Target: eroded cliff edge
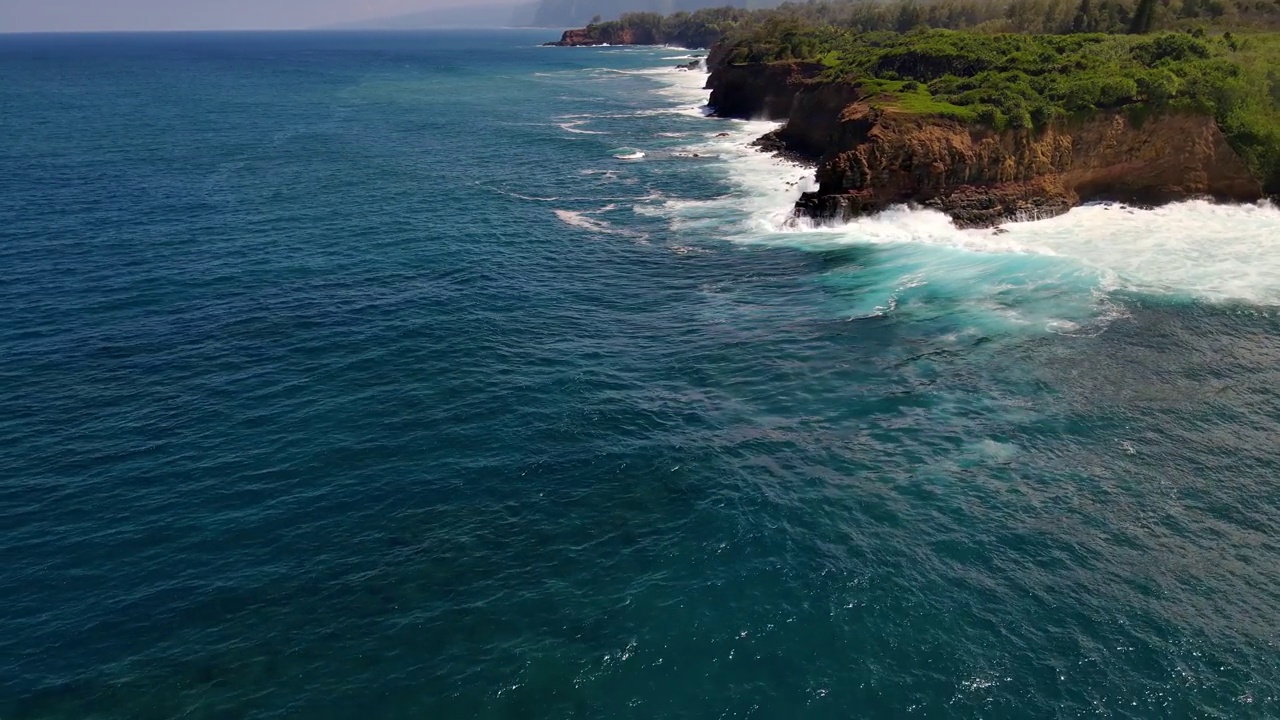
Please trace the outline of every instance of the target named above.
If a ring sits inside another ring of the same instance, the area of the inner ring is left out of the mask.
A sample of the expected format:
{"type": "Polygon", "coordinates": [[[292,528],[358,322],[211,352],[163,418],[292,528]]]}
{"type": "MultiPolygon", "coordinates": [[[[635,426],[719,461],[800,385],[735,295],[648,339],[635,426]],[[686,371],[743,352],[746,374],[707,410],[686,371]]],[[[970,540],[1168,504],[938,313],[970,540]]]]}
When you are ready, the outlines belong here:
{"type": "Polygon", "coordinates": [[[1123,111],[1099,112],[1086,117],[1060,120],[1042,128],[997,130],[976,123],[897,112],[854,84],[820,81],[821,66],[803,63],[732,64],[718,62],[708,80],[712,107],[720,116],[785,121],[784,127],[764,139],[764,147],[815,161],[819,189],[800,198],[796,212],[816,218],[846,220],[907,202],[944,211],[961,227],[988,227],[1009,220],[1056,215],[1084,202],[1106,200],[1152,205],[1204,196],[1230,202],[1256,202],[1264,197],[1263,186],[1228,142],[1212,117],[1183,112],[1140,115],[1123,111]]]}

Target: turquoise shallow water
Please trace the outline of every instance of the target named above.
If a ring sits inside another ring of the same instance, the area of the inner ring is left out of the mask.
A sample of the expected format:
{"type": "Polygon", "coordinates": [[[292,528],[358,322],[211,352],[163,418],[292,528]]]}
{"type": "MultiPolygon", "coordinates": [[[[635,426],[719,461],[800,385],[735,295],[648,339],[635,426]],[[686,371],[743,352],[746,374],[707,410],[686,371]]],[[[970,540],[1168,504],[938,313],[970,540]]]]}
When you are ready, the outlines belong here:
{"type": "Polygon", "coordinates": [[[697,77],[667,71],[685,51],[666,49],[542,49],[547,33],[0,36],[0,598],[0,719],[25,718],[1275,717],[1280,714],[1279,431],[1280,279],[1264,243],[1280,225],[1274,209],[1188,205],[1147,213],[1101,206],[996,233],[957,233],[940,217],[905,210],[847,228],[807,230],[782,221],[806,174],[745,148],[760,126],[702,118],[697,77]]]}

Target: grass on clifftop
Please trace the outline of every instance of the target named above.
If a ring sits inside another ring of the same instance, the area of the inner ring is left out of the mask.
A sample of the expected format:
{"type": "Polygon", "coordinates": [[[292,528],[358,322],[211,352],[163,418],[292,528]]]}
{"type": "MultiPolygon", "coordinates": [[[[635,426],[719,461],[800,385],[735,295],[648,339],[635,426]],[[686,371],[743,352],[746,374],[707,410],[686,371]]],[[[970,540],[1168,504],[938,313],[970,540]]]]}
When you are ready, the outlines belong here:
{"type": "Polygon", "coordinates": [[[1153,112],[1188,112],[1214,116],[1228,139],[1273,194],[1280,191],[1280,34],[1264,33],[1199,37],[1184,32],[1143,35],[1078,34],[1064,35],[985,34],[925,29],[905,33],[885,32],[857,33],[828,26],[805,26],[781,23],[755,27],[730,41],[726,56],[729,62],[817,61],[828,67],[822,79],[860,84],[878,104],[905,113],[953,118],[998,129],[1043,127],[1057,121],[1104,111],[1125,110],[1139,119],[1153,112]]]}

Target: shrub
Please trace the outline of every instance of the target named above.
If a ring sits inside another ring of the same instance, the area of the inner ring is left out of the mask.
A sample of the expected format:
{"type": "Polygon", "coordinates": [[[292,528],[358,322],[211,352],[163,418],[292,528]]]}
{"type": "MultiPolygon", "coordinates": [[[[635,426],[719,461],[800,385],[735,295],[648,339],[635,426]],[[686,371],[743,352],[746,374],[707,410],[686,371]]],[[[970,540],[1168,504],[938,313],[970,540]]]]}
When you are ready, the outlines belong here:
{"type": "Polygon", "coordinates": [[[1135,46],[1132,50],[1133,57],[1139,62],[1152,67],[1164,61],[1180,62],[1196,58],[1202,59],[1210,57],[1210,50],[1204,42],[1186,34],[1168,33],[1157,36],[1151,40],[1135,46]]]}
{"type": "Polygon", "coordinates": [[[976,117],[976,121],[980,124],[997,129],[1002,129],[1005,125],[1005,115],[997,108],[990,105],[982,105],[975,108],[976,117]]]}

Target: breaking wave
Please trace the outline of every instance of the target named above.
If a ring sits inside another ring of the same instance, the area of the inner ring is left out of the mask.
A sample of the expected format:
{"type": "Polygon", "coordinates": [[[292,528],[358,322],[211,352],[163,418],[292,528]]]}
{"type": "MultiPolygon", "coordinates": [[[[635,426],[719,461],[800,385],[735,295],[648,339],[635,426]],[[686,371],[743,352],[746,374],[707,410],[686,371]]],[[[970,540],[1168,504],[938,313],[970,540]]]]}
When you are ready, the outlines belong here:
{"type": "MultiPolygon", "coordinates": [[[[1092,316],[1117,314],[1115,293],[1136,293],[1211,302],[1238,302],[1280,307],[1280,255],[1272,250],[1274,238],[1280,237],[1280,208],[1270,204],[1224,205],[1194,200],[1147,210],[1111,204],[1086,205],[1054,218],[1007,224],[999,230],[960,230],[941,212],[901,207],[843,225],[821,226],[793,217],[792,208],[802,192],[815,187],[812,169],[758,151],[750,143],[778,125],[773,123],[727,121],[708,128],[703,141],[680,149],[706,158],[718,169],[729,192],[710,200],[677,200],[636,208],[637,213],[666,216],[674,229],[723,229],[723,239],[740,244],[759,244],[818,251],[844,247],[875,248],[876,269],[896,271],[895,282],[907,276],[919,279],[911,288],[942,286],[982,303],[999,297],[1001,305],[1016,306],[1013,290],[1044,291],[1061,300],[1068,293],[1090,308],[1092,316]]],[[[705,92],[674,70],[660,94],[689,102],[705,99],[705,92]]],[[[1068,322],[1051,320],[1060,329],[1068,322]]]]}

